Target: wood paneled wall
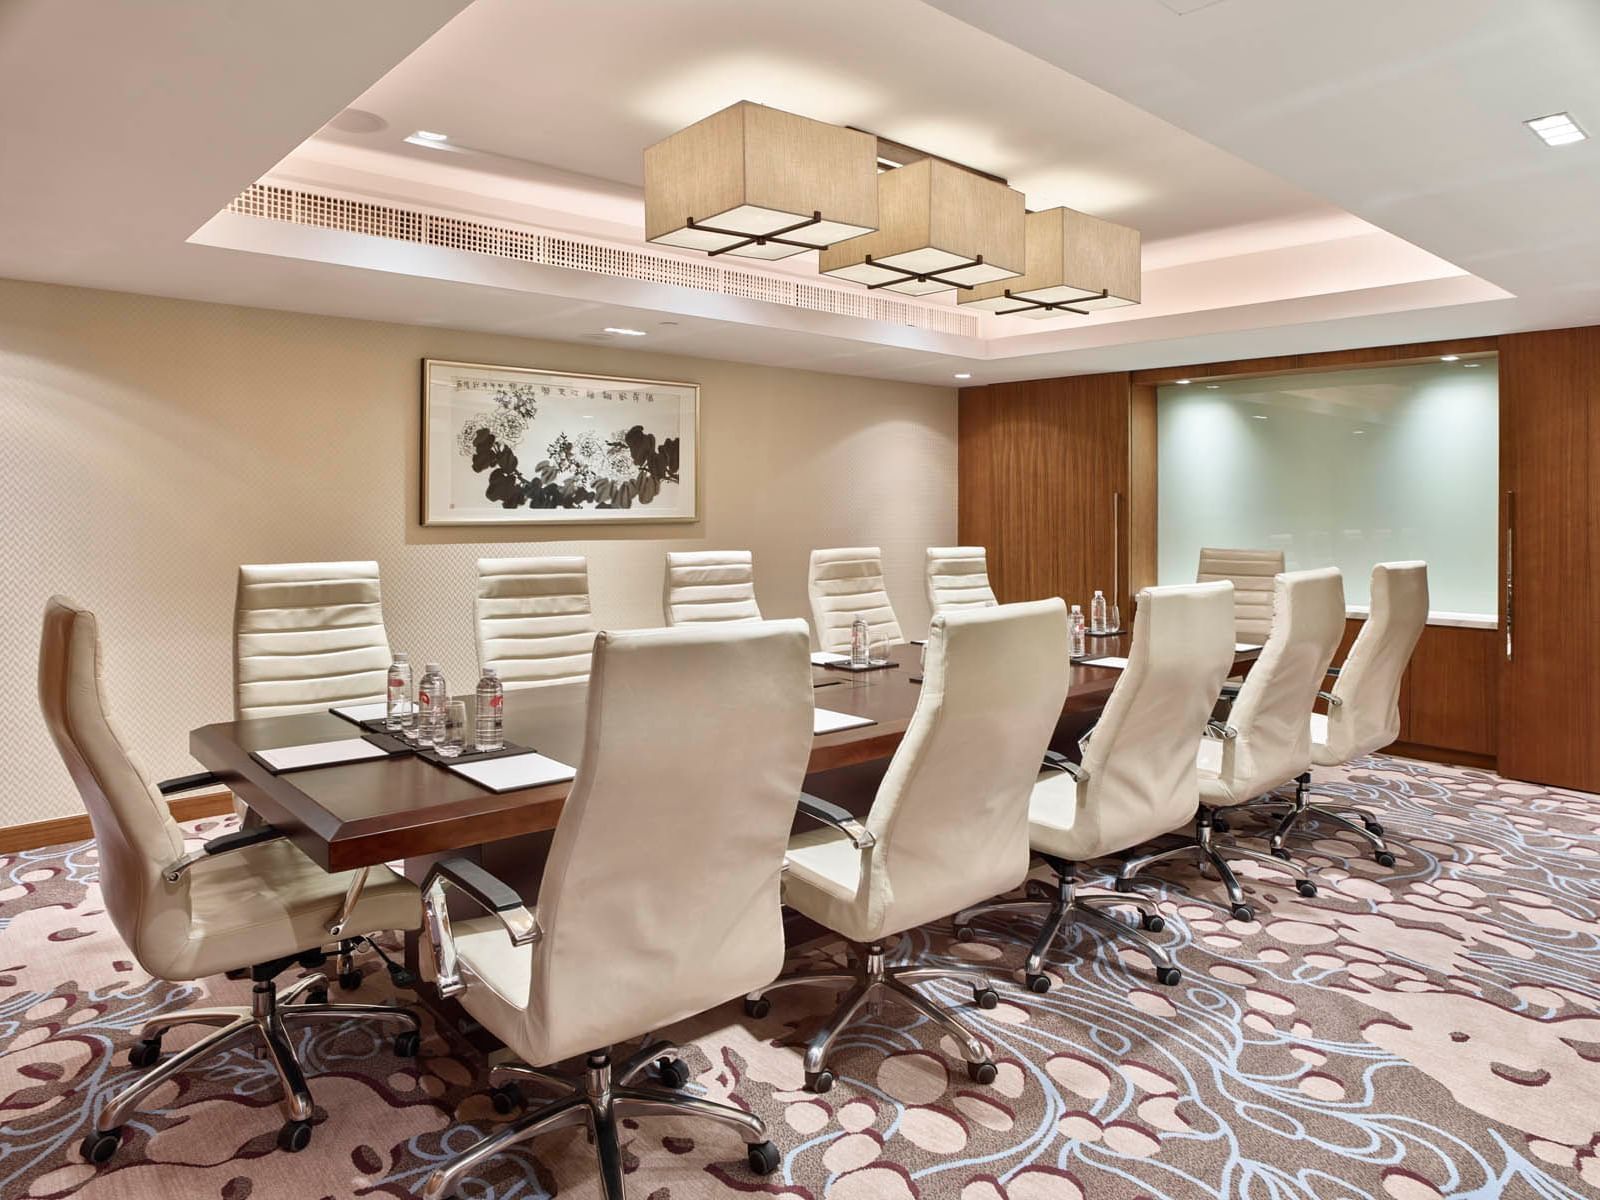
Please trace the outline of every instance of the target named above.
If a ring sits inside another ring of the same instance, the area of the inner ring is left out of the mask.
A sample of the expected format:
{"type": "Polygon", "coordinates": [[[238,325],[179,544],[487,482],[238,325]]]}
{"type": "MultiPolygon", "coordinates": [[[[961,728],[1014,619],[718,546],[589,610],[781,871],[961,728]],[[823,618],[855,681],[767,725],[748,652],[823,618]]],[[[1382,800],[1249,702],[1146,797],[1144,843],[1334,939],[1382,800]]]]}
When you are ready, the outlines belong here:
{"type": "Polygon", "coordinates": [[[1002,603],[1057,596],[1087,608],[1094,589],[1111,596],[1120,585],[1125,616],[1131,617],[1126,586],[1128,576],[1129,376],[1120,373],[986,386],[961,390],[959,423],[958,525],[961,543],[988,547],[991,582],[1002,603]]]}

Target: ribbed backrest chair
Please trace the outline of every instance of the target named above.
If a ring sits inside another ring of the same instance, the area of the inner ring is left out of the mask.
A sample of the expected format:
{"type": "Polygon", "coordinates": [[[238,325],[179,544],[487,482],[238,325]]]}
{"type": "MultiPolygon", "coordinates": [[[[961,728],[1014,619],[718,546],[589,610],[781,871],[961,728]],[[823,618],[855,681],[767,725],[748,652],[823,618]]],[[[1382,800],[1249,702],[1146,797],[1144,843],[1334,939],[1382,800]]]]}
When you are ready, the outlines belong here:
{"type": "Polygon", "coordinates": [[[478,559],[478,590],[475,604],[478,666],[495,668],[507,690],[582,681],[588,677],[595,637],[591,611],[586,557],[580,556],[478,559]]]}
{"type": "Polygon", "coordinates": [[[701,622],[756,621],[761,619],[755,591],[752,554],[749,550],[723,551],[667,552],[664,579],[663,611],[667,626],[701,622]]]}
{"type": "Polygon", "coordinates": [[[986,550],[982,547],[936,547],[927,549],[927,566],[926,585],[931,614],[969,607],[989,607],[998,604],[987,574],[986,550]]]}
{"type": "Polygon", "coordinates": [[[1286,569],[1282,550],[1232,549],[1206,547],[1201,549],[1196,582],[1203,583],[1225,580],[1234,585],[1236,641],[1264,645],[1270,632],[1273,615],[1274,579],[1286,569]]]}
{"type": "Polygon", "coordinates": [[[886,589],[881,551],[877,546],[815,550],[811,552],[808,586],[818,647],[826,652],[849,653],[852,625],[857,615],[864,617],[869,627],[869,637],[896,643],[905,641],[886,589]]]}

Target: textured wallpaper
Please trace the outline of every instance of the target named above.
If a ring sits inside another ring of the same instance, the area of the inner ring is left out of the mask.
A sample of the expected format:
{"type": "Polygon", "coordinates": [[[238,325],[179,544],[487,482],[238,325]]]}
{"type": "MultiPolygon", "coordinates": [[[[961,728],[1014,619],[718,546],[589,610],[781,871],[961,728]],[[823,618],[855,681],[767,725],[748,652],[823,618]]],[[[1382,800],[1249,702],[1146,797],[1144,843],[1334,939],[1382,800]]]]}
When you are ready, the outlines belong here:
{"type": "Polygon", "coordinates": [[[417,660],[438,657],[453,689],[474,683],[472,604],[477,556],[587,553],[597,623],[603,628],[659,626],[664,551],[745,547],[754,551],[760,603],[765,616],[810,616],[804,584],[812,547],[882,544],[891,595],[909,637],[926,628],[923,549],[956,540],[956,396],[951,390],[676,356],[0,281],[0,547],[0,650],[22,695],[0,744],[0,826],[80,813],[81,805],[44,727],[34,697],[40,612],[48,595],[64,591],[100,614],[112,713],[141,763],[159,778],[197,769],[186,752],[189,729],[231,716],[231,626],[238,563],[377,558],[390,640],[417,660]],[[421,359],[431,357],[700,383],[702,519],[691,525],[621,527],[572,541],[568,530],[423,529],[417,521],[421,359]]]}

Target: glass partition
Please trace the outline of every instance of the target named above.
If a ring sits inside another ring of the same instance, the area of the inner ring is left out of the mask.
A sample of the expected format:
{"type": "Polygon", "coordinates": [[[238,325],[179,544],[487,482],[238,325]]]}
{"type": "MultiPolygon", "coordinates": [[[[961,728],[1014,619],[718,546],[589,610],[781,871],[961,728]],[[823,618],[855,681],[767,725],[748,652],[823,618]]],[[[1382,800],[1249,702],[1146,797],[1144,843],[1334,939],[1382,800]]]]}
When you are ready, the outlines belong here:
{"type": "Polygon", "coordinates": [[[1160,583],[1193,581],[1201,546],[1283,549],[1289,570],[1331,565],[1342,569],[1348,605],[1366,606],[1371,567],[1378,562],[1421,558],[1428,562],[1433,612],[1492,616],[1497,612],[1498,381],[1495,355],[1427,364],[1165,386],[1158,389],[1158,539],[1160,583]]]}

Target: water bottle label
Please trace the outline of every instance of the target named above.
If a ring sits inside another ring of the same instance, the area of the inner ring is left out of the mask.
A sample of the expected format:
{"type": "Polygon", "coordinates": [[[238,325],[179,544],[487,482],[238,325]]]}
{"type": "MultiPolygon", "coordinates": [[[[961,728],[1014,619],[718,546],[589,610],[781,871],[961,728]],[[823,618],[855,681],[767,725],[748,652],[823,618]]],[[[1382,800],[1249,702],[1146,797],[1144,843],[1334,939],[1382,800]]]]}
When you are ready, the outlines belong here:
{"type": "Polygon", "coordinates": [[[490,708],[500,709],[503,705],[503,696],[497,695],[490,698],[490,708]]]}
{"type": "Polygon", "coordinates": [[[391,689],[401,689],[404,685],[403,680],[398,676],[391,676],[388,681],[388,687],[391,689]]]}
{"type": "Polygon", "coordinates": [[[418,702],[419,706],[427,706],[430,702],[430,698],[429,693],[425,690],[419,689],[418,694],[418,702]]]}

